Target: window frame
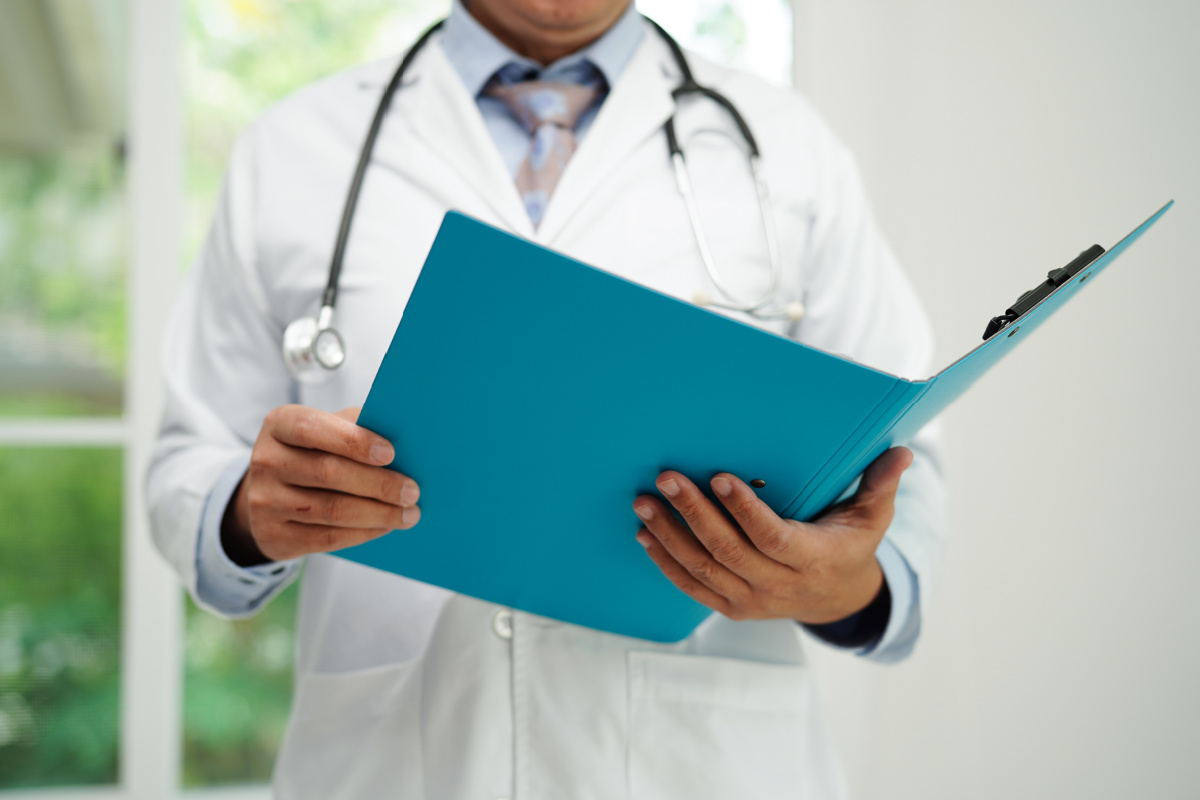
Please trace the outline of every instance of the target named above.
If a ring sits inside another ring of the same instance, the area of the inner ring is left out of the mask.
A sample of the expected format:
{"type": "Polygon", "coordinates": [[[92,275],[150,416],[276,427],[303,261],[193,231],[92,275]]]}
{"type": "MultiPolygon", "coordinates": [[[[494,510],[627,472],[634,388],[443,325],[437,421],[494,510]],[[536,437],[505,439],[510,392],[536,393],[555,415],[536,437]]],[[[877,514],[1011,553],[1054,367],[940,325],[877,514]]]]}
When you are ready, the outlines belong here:
{"type": "Polygon", "coordinates": [[[159,800],[194,794],[253,800],[267,797],[267,789],[180,791],[183,670],[183,599],[176,578],[153,548],[145,508],[144,477],[161,416],[162,396],[159,345],[176,285],[182,211],[182,172],[183,146],[180,53],[182,31],[181,0],[130,0],[127,13],[130,32],[127,186],[130,252],[126,275],[127,328],[124,408],[121,417],[12,418],[0,421],[0,446],[72,447],[105,445],[123,449],[119,776],[116,785],[0,791],[3,800],[159,800]]]}

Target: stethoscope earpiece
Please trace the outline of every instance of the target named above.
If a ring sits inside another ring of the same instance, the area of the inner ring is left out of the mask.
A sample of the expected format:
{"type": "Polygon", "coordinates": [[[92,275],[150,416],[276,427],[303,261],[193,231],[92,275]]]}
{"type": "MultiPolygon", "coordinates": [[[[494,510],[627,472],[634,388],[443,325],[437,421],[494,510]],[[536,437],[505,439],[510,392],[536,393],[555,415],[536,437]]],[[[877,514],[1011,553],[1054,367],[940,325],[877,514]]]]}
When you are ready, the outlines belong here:
{"type": "Polygon", "coordinates": [[[325,382],[345,360],[345,347],[340,335],[331,325],[333,310],[331,306],[323,306],[318,317],[303,317],[295,320],[285,328],[282,346],[283,359],[289,372],[296,381],[307,385],[316,385],[325,382]]]}

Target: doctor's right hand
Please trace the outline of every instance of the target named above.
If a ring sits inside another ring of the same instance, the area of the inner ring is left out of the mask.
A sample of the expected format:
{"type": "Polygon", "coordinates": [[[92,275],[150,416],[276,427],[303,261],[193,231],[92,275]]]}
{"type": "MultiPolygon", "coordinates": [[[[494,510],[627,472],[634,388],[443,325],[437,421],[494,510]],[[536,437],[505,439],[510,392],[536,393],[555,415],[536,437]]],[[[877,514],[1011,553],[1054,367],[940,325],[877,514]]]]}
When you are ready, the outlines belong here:
{"type": "Polygon", "coordinates": [[[298,405],[285,405],[268,412],[253,449],[250,466],[227,509],[222,523],[221,542],[229,558],[241,566],[250,566],[353,546],[378,537],[394,529],[409,529],[419,521],[419,488],[414,480],[384,467],[394,459],[394,449],[387,440],[355,424],[360,409],[352,408],[333,414],[298,405]]]}

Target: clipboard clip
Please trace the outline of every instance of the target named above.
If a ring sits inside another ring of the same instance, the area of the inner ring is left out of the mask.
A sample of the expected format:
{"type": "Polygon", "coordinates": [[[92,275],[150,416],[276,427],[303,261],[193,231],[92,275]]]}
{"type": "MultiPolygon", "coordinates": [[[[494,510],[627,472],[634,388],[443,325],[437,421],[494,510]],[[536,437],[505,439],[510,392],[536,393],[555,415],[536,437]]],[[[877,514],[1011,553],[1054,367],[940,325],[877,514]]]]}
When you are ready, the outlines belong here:
{"type": "Polygon", "coordinates": [[[985,342],[1022,316],[1101,256],[1106,250],[1099,245],[1092,245],[1064,267],[1050,271],[1046,281],[1021,295],[1005,313],[990,320],[983,335],[985,342]]]}

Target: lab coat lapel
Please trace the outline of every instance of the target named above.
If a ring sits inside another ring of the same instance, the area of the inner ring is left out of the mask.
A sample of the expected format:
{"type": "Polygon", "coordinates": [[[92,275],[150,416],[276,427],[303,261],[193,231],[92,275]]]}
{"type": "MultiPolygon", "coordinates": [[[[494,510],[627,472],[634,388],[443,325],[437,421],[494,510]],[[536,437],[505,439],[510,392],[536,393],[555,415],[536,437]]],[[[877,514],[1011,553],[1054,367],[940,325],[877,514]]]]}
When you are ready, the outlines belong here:
{"type": "Polygon", "coordinates": [[[429,43],[414,66],[411,111],[403,115],[410,128],[475,190],[511,231],[526,238],[533,238],[534,231],[512,177],[508,172],[493,141],[487,131],[475,100],[470,96],[441,48],[440,42],[434,40],[429,43]]]}
{"type": "MultiPolygon", "coordinates": [[[[593,123],[566,167],[549,203],[537,237],[539,241],[551,243],[585,202],[592,191],[606,176],[611,175],[632,151],[658,132],[675,109],[671,91],[677,81],[675,68],[657,34],[647,25],[643,40],[628,65],[602,105],[593,123]]],[[[664,144],[662,155],[665,163],[669,155],[664,144]]]]}

